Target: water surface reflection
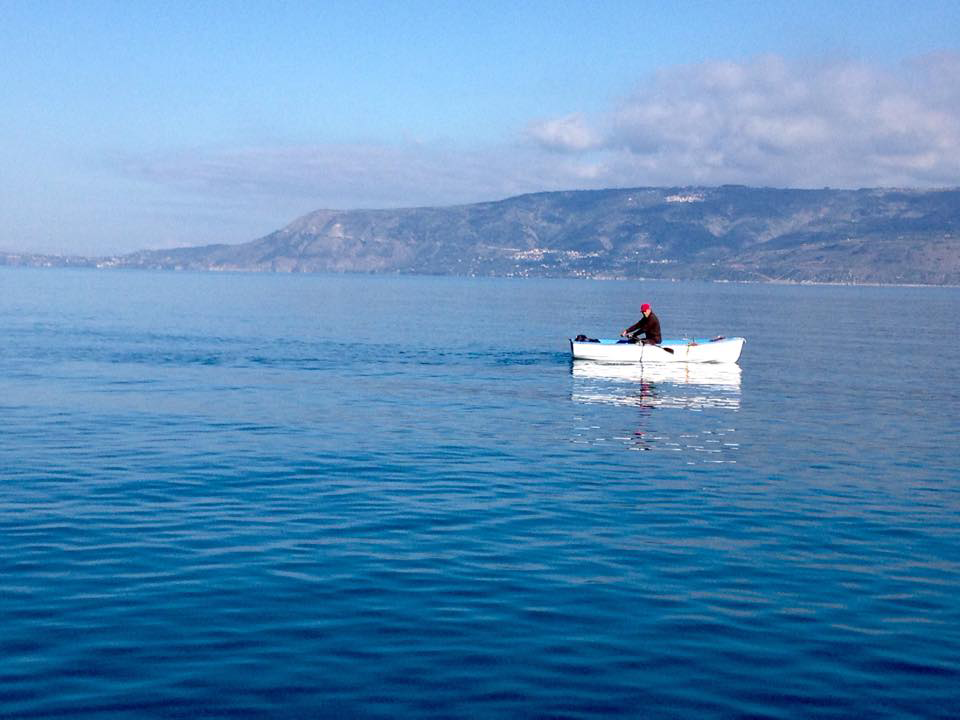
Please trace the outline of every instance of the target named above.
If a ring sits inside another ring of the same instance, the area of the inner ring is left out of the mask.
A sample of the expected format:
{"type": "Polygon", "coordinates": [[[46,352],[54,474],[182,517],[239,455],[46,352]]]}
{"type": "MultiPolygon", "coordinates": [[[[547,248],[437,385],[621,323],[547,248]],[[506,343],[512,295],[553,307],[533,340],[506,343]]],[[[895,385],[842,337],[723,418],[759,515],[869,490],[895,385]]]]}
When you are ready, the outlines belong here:
{"type": "Polygon", "coordinates": [[[578,360],[572,363],[571,400],[597,409],[578,416],[572,439],[574,443],[594,445],[622,444],[632,450],[675,452],[686,464],[735,462],[734,455],[739,449],[730,411],[738,411],[740,407],[741,368],[734,364],[612,364],[578,360]],[[606,413],[599,410],[603,405],[634,409],[625,428],[623,413],[606,413]],[[688,410],[684,413],[661,413],[663,409],[688,410]]]}
{"type": "Polygon", "coordinates": [[[696,410],[707,408],[739,409],[740,401],[741,369],[737,364],[689,363],[613,364],[579,360],[572,362],[573,398],[576,402],[604,403],[645,407],[676,407],[696,410]]]}

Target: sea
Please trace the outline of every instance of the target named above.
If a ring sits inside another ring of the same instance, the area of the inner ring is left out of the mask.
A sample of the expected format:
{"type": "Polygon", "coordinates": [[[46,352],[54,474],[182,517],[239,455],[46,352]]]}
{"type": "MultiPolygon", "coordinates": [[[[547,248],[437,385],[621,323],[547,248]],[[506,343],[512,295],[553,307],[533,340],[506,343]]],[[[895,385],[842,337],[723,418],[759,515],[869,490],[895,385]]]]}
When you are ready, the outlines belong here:
{"type": "Polygon", "coordinates": [[[0,293],[0,718],[957,718],[960,714],[960,292],[958,288],[783,285],[694,282],[206,273],[1,268],[0,293]],[[744,355],[733,366],[622,366],[570,361],[569,337],[612,337],[637,320],[641,302],[651,302],[667,337],[744,336],[744,355]]]}

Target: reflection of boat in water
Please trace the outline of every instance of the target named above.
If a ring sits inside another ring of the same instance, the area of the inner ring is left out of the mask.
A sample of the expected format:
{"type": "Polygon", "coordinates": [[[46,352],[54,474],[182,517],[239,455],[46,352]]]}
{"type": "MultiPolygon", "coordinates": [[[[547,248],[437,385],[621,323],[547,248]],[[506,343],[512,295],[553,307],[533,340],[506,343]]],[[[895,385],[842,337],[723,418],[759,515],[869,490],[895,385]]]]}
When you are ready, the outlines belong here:
{"type": "Polygon", "coordinates": [[[573,360],[571,373],[574,379],[572,399],[579,402],[600,403],[646,407],[672,407],[698,410],[708,408],[739,409],[740,401],[741,368],[733,363],[643,363],[615,364],[585,360],[573,360]]]}
{"type": "Polygon", "coordinates": [[[746,339],[740,337],[701,339],[666,340],[659,345],[647,345],[629,342],[622,339],[614,339],[584,340],[584,336],[578,336],[578,340],[570,340],[571,357],[578,359],[613,362],[676,363],[735,363],[739,358],[746,339]]]}
{"type": "Polygon", "coordinates": [[[641,363],[617,364],[585,360],[575,360],[572,364],[572,373],[574,377],[627,382],[632,383],[667,383],[691,385],[719,386],[739,390],[741,382],[741,368],[736,363],[641,363]]]}

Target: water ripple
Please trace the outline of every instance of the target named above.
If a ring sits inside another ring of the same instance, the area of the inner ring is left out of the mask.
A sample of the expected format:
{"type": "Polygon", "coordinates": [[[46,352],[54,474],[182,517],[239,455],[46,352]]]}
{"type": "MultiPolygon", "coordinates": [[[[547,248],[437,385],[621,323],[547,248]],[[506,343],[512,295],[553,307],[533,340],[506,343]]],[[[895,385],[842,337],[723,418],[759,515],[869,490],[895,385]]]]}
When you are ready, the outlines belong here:
{"type": "MultiPolygon", "coordinates": [[[[850,328],[864,328],[854,343],[810,345],[800,360],[788,329],[803,326],[781,288],[656,285],[679,317],[691,292],[691,319],[720,306],[752,338],[741,368],[608,367],[570,362],[564,347],[570,307],[585,308],[620,284],[484,283],[438,279],[306,278],[28,274],[0,300],[0,326],[11,341],[0,350],[0,656],[0,716],[14,718],[337,717],[954,717],[960,704],[960,489],[956,470],[953,367],[879,354],[875,371],[861,372],[875,331],[874,303],[836,289],[817,289],[850,328]],[[158,300],[130,294],[130,281],[144,276],[164,286],[176,319],[150,312],[158,300]],[[130,312],[106,319],[85,289],[93,277],[104,297],[129,297],[130,312]],[[46,305],[30,299],[47,276],[66,286],[48,289],[46,305]],[[234,305],[203,305],[216,286],[234,305]],[[497,305],[497,317],[476,314],[484,298],[497,305]]],[[[905,288],[885,299],[913,302],[932,336],[946,337],[952,322],[905,288]]]]}

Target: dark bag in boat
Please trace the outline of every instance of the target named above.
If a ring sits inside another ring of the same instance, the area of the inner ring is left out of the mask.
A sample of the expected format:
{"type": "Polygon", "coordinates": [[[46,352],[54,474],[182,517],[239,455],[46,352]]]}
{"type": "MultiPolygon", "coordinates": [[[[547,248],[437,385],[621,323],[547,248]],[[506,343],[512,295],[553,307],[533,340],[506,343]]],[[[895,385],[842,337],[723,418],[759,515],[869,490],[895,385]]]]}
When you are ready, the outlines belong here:
{"type": "Polygon", "coordinates": [[[600,341],[597,339],[589,338],[583,334],[579,334],[575,339],[576,342],[591,342],[595,343],[600,341]]]}

